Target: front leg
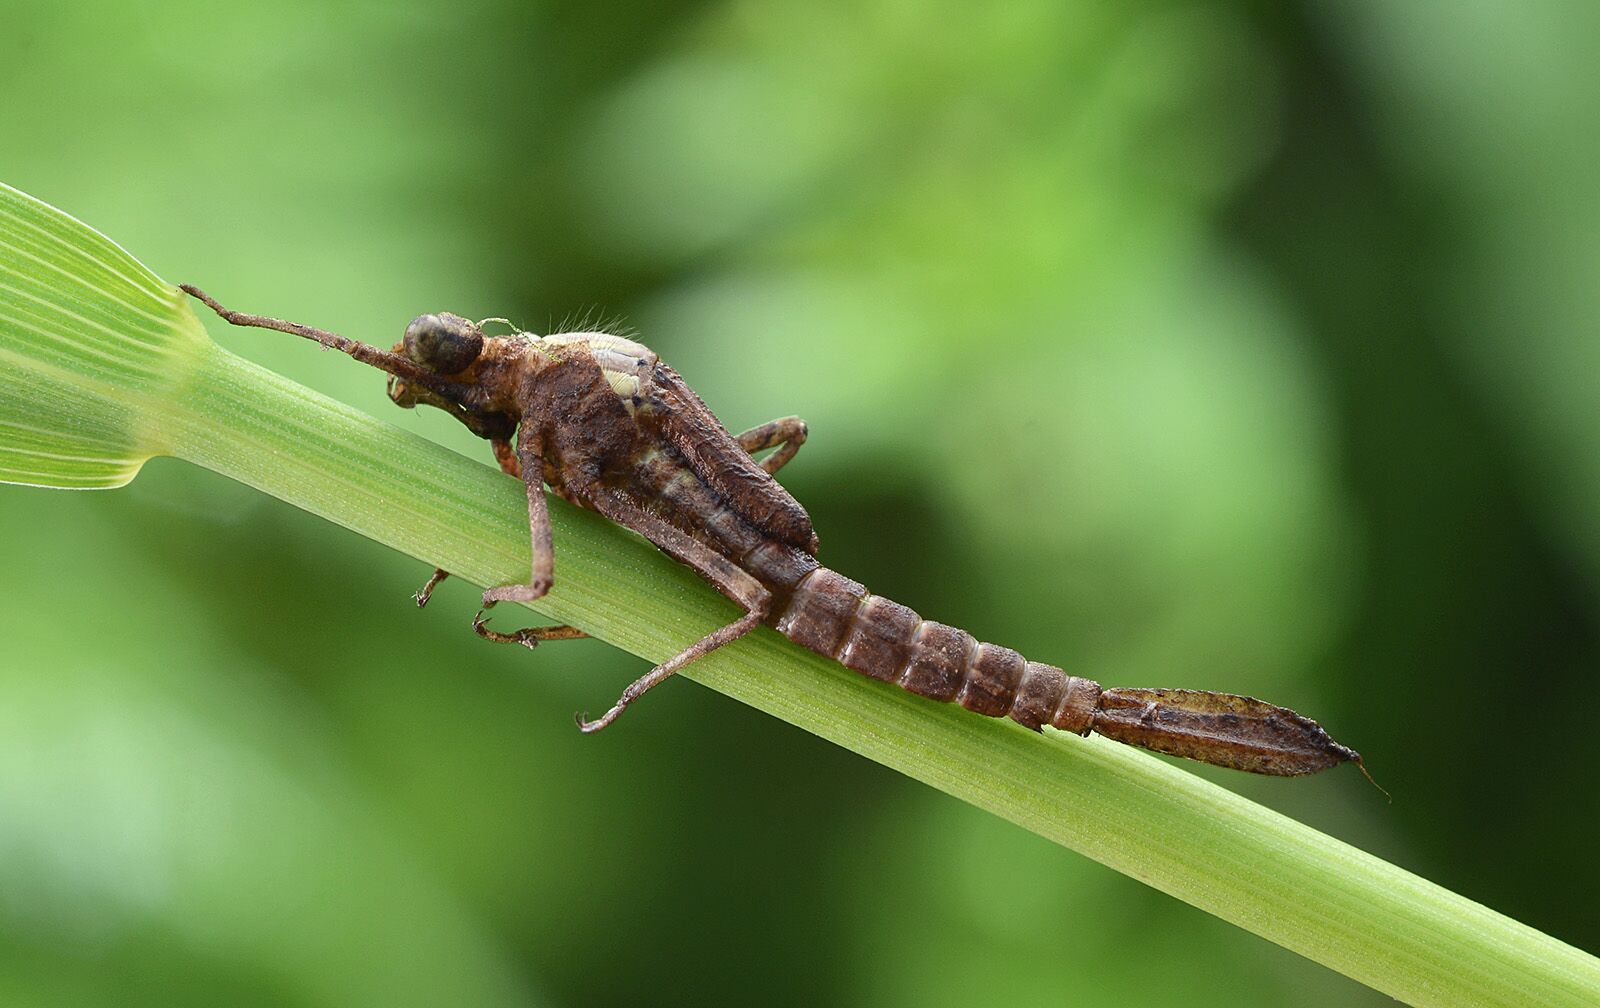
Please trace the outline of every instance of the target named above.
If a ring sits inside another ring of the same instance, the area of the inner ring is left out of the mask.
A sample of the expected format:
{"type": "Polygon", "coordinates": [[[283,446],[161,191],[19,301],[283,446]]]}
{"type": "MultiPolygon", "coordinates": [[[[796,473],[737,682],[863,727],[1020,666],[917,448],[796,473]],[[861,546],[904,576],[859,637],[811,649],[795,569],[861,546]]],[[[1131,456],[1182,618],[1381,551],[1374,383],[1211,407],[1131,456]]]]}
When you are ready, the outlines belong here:
{"type": "MultiPolygon", "coordinates": [[[[493,453],[502,471],[517,479],[522,479],[521,465],[515,450],[507,436],[489,436],[493,453]]],[[[451,574],[443,568],[436,568],[424,586],[412,596],[419,609],[427,605],[435,588],[451,574]]],[[[479,432],[474,428],[474,434],[479,432]]]]}
{"type": "MultiPolygon", "coordinates": [[[[491,443],[495,458],[504,472],[524,481],[530,496],[530,528],[534,545],[534,573],[537,578],[539,549],[538,519],[534,517],[536,496],[539,517],[543,518],[545,554],[550,559],[546,566],[546,590],[548,590],[550,572],[553,568],[553,551],[549,546],[548,516],[539,475],[543,466],[536,450],[532,466],[523,465],[518,448],[514,449],[508,439],[492,438],[491,443]],[[530,471],[536,474],[530,484],[524,474],[530,471]]],[[[483,638],[494,642],[519,644],[532,649],[541,641],[588,638],[588,633],[568,625],[523,628],[508,634],[489,629],[481,609],[472,622],[472,630],[483,638]]],[[[419,606],[424,605],[434,586],[449,574],[437,568],[428,583],[416,597],[419,606]]],[[[485,593],[485,608],[493,605],[485,593]]]]}
{"type": "Polygon", "coordinates": [[[531,568],[528,583],[498,586],[485,591],[482,597],[484,607],[489,608],[501,601],[530,602],[538,600],[548,593],[553,583],[554,556],[551,531],[544,489],[542,447],[532,425],[525,423],[518,442],[517,455],[527,496],[531,549],[531,568]]]}

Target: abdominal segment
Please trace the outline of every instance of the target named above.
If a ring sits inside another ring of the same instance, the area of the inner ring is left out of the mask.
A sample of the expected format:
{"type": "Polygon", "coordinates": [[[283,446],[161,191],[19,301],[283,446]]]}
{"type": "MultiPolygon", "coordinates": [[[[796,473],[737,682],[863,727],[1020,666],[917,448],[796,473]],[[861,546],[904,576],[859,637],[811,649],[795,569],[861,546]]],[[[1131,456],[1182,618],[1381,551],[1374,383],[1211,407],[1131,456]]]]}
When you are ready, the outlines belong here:
{"type": "Polygon", "coordinates": [[[1068,675],[1056,666],[1030,661],[1011,649],[978,641],[963,630],[923,619],[909,608],[868,592],[862,585],[826,568],[794,569],[777,578],[774,558],[757,551],[751,558],[780,588],[773,594],[779,601],[767,621],[788,638],[853,670],[935,700],[954,703],[989,717],[1007,717],[1037,732],[1047,725],[1084,736],[1093,732],[1129,745],[1225,767],[1273,776],[1294,776],[1317,772],[1347,761],[1360,762],[1360,755],[1336,742],[1315,722],[1283,707],[1235,694],[1176,689],[1104,688],[1094,680],[1068,675]]]}
{"type": "Polygon", "coordinates": [[[1046,724],[1081,734],[1089,732],[1100,691],[1097,682],[1067,675],[1060,668],[1027,660],[1011,649],[977,641],[963,630],[923,619],[910,608],[870,593],[861,584],[820,566],[799,581],[772,623],[778,631],[808,649],[834,659],[849,668],[935,700],[954,703],[990,717],[1008,717],[1036,731],[1046,724]]]}

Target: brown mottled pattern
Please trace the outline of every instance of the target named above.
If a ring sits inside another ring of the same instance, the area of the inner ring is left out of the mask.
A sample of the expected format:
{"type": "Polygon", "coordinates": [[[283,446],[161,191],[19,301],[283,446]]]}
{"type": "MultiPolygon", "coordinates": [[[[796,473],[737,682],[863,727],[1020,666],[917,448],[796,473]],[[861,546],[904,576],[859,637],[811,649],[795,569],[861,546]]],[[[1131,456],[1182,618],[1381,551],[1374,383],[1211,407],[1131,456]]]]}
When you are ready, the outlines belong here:
{"type": "MultiPolygon", "coordinates": [[[[394,352],[285,320],[230,311],[193,286],[182,287],[232,324],[272,329],[312,339],[390,374],[390,397],[400,406],[430,405],[444,410],[490,442],[503,469],[521,477],[526,489],[532,561],[528,583],[493,586],[483,593],[484,605],[541,598],[553,582],[555,554],[543,487],[642,534],[667,554],[688,565],[746,611],[743,617],[711,633],[632,683],[601,719],[579,723],[586,733],[604,728],[641,695],[685,666],[768,622],[797,643],[867,675],[991,716],[1007,716],[1036,731],[1045,724],[1241,770],[1278,775],[1309,773],[1361,757],[1295,711],[1237,695],[1173,689],[1106,688],[992,645],[867,592],[862,585],[816,564],[817,537],[805,511],[771,475],[806,439],[806,426],[793,416],[732,437],[681,378],[639,343],[601,333],[486,338],[470,320],[446,313],[418,316],[394,352]],[[759,463],[751,453],[784,445],[759,463]]],[[[490,640],[528,645],[560,635],[490,632],[479,619],[472,628],[490,640]]],[[[419,606],[445,573],[437,570],[417,598],[419,606]]]]}
{"type": "Polygon", "coordinates": [[[730,438],[712,413],[674,370],[662,363],[654,368],[652,408],[641,416],[646,423],[659,423],[669,432],[669,440],[684,453],[690,468],[706,481],[707,485],[763,534],[815,555],[818,540],[806,512],[791,495],[730,438]]]}
{"type": "Polygon", "coordinates": [[[917,613],[905,606],[877,596],[868,596],[857,609],[848,638],[836,658],[847,667],[871,677],[887,681],[898,681],[905,662],[906,642],[912,639],[921,620],[917,613]]]}
{"type": "Polygon", "coordinates": [[[742,559],[742,566],[770,589],[776,598],[786,598],[802,580],[819,566],[811,556],[800,550],[773,540],[765,540],[742,559]]]}
{"type": "Polygon", "coordinates": [[[1231,768],[1278,776],[1294,776],[1326,768],[1331,762],[1358,758],[1353,752],[1331,741],[1317,722],[1289,710],[1251,697],[1189,690],[1154,688],[1112,688],[1104,690],[1094,726],[1097,733],[1121,742],[1231,768]]]}
{"type": "Polygon", "coordinates": [[[866,593],[864,586],[826,568],[818,567],[796,587],[787,606],[774,625],[778,631],[802,646],[831,658],[836,658],[859,602],[866,593]]]}
{"type": "Polygon", "coordinates": [[[1082,734],[1088,731],[1099,687],[1091,681],[1069,676],[1056,667],[1028,661],[1011,649],[979,642],[963,630],[920,618],[911,608],[870,593],[862,585],[824,567],[815,567],[792,587],[773,584],[766,576],[784,556],[767,547],[756,550],[744,566],[761,575],[783,601],[767,620],[781,633],[797,643],[867,676],[895,683],[909,691],[993,717],[1008,716],[1035,731],[1047,724],[1082,734]]]}
{"type": "Polygon", "coordinates": [[[909,658],[899,680],[901,686],[910,691],[939,701],[948,702],[957,695],[968,673],[969,647],[975,643],[972,637],[964,631],[931,621],[923,621],[912,639],[909,658]]]}
{"type": "Polygon", "coordinates": [[[1026,663],[1022,655],[1011,649],[988,643],[980,643],[962,694],[956,698],[967,709],[992,717],[1004,717],[1010,712],[1026,663]]]}

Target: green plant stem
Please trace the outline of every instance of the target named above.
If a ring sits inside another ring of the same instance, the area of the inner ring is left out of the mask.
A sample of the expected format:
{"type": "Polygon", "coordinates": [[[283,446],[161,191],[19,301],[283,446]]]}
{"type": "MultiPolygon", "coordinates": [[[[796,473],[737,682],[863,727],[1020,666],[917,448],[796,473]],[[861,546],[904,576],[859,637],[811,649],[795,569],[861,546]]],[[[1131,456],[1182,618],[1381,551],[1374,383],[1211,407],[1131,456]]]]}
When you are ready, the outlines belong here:
{"type": "MultiPolygon", "coordinates": [[[[685,675],[992,812],[1391,995],[1421,1006],[1600,1005],[1600,960],[1138,751],[1096,738],[1033,734],[1009,722],[987,719],[861,677],[762,630],[691,666],[685,675]]],[[[203,465],[482,585],[525,578],[529,552],[522,487],[501,473],[311,392],[214,346],[183,296],[106,238],[54,208],[0,183],[0,481],[78,489],[120,487],[153,454],[173,454],[203,465]]],[[[650,660],[659,662],[735,615],[730,604],[635,535],[554,500],[551,513],[558,555],[557,588],[534,608],[650,660]]]]}
{"type": "MultiPolygon", "coordinates": [[[[1418,1005],[1600,1005],[1600,960],[1150,756],[1097,738],[1035,735],[1009,722],[987,719],[868,680],[762,631],[691,666],[684,675],[974,804],[1406,1002],[1418,1005]]],[[[312,392],[215,347],[209,347],[164,422],[167,450],[481,585],[525,578],[529,551],[522,486],[494,470],[312,392]]],[[[533,608],[653,662],[662,660],[735,614],[731,605],[635,535],[554,499],[551,504],[558,559],[556,590],[533,608]]]]}

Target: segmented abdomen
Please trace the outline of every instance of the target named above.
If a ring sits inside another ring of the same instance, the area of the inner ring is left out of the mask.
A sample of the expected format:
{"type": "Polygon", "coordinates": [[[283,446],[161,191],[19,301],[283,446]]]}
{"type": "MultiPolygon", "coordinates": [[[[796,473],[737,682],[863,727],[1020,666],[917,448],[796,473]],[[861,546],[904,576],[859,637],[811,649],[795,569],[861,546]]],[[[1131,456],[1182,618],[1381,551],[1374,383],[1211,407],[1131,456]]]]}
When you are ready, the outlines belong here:
{"type": "Polygon", "coordinates": [[[1029,661],[1008,648],[977,641],[965,631],[919,617],[912,609],[868,592],[863,585],[820,566],[803,577],[771,620],[776,629],[796,643],[870,677],[898,684],[909,691],[993,717],[1009,717],[1035,731],[1047,724],[1080,734],[1088,734],[1101,690],[1097,682],[1067,675],[1057,667],[1029,661]]]}

